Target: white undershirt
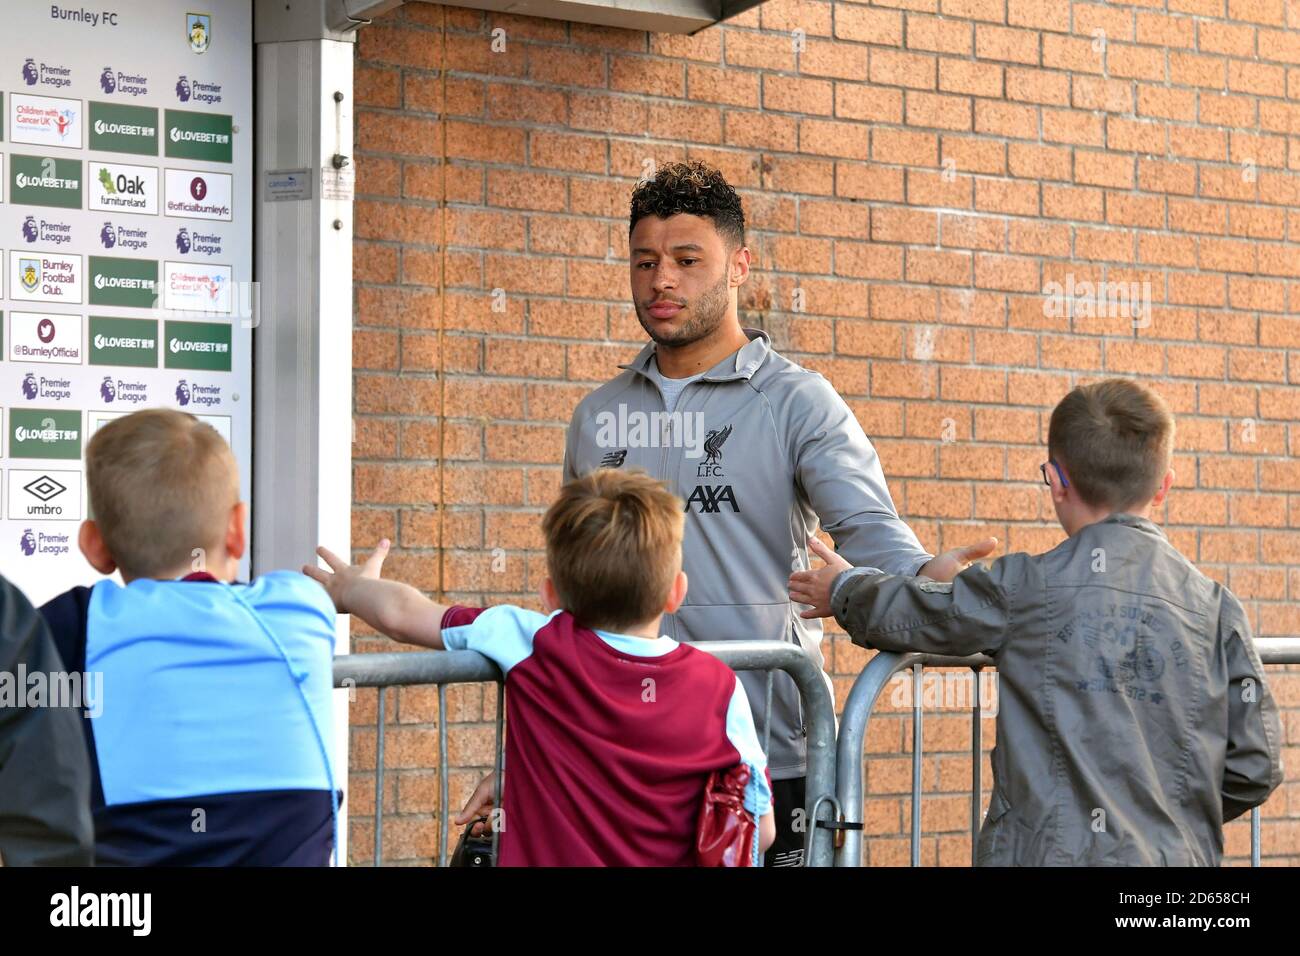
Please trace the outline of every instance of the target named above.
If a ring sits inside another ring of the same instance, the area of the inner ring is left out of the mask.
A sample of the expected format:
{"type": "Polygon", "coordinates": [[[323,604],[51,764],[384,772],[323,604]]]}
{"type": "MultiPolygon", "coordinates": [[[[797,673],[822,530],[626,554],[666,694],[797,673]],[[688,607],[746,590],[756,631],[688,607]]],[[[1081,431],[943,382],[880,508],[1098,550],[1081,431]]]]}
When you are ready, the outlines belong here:
{"type": "Polygon", "coordinates": [[[707,372],[701,372],[685,378],[668,378],[658,369],[657,357],[648,365],[648,370],[659,386],[664,398],[666,409],[670,414],[674,411],[680,395],[687,385],[703,376],[707,372]]]}

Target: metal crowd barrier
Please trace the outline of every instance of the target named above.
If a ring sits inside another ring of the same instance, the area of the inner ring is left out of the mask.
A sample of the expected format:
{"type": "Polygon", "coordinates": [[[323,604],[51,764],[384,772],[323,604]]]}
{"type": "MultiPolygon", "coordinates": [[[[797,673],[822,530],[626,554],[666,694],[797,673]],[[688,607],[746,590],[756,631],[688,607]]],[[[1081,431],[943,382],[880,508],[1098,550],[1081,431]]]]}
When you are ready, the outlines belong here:
{"type": "MultiPolygon", "coordinates": [[[[838,804],[844,815],[840,828],[845,830],[844,842],[835,852],[835,866],[862,866],[864,807],[863,765],[865,744],[872,708],[894,675],[911,668],[913,681],[911,714],[913,730],[910,851],[912,867],[919,865],[921,836],[921,781],[923,750],[922,681],[924,667],[966,667],[973,672],[972,720],[971,857],[975,865],[980,824],[982,756],[980,670],[996,666],[988,656],[952,657],[929,654],[880,652],[869,662],[855,681],[844,707],[837,745],[836,778],[838,804]]],[[[1263,665],[1300,664],[1300,638],[1259,638],[1253,641],[1263,665]]],[[[1251,810],[1251,866],[1259,866],[1261,833],[1260,808],[1251,810]]]]}
{"type": "MultiPolygon", "coordinates": [[[[804,866],[831,866],[834,852],[831,830],[814,824],[825,806],[824,822],[833,824],[840,814],[835,792],[835,720],[833,700],[821,670],[799,646],[775,641],[711,641],[690,645],[715,656],[734,670],[767,670],[766,707],[759,727],[765,752],[768,748],[774,671],[782,670],[794,680],[801,696],[807,730],[806,831],[804,866]]],[[[334,660],[335,687],[378,687],[375,787],[374,866],[382,865],[382,845],[386,687],[435,684],[438,688],[438,767],[440,794],[439,866],[447,864],[450,816],[447,755],[446,686],[453,683],[502,682],[500,670],[484,656],[472,651],[433,651],[344,655],[334,660]]],[[[497,693],[495,767],[501,767],[504,717],[504,692],[497,693]]],[[[494,805],[501,805],[498,793],[494,805]]]]}

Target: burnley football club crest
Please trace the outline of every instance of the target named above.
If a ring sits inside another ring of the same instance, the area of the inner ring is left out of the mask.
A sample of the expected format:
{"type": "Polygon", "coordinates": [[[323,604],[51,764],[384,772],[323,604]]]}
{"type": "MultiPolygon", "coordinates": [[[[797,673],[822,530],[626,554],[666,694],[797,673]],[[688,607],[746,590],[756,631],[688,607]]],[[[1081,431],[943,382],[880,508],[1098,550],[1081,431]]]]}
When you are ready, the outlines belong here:
{"type": "Polygon", "coordinates": [[[193,53],[200,54],[206,51],[210,45],[211,33],[211,15],[205,14],[186,13],[186,31],[189,44],[193,53]]]}
{"type": "Polygon", "coordinates": [[[20,279],[23,289],[29,293],[34,293],[40,286],[40,265],[39,260],[22,258],[19,262],[20,279]]]}

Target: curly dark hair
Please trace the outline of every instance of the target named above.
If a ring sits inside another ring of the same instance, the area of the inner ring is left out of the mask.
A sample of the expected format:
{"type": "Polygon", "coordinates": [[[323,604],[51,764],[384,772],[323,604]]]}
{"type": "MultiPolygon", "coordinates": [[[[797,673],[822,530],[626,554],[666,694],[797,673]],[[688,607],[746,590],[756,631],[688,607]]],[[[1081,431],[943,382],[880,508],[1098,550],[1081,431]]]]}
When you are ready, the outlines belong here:
{"type": "Polygon", "coordinates": [[[651,215],[666,218],[682,213],[711,218],[730,251],[744,245],[744,214],[740,197],[718,170],[698,161],[669,163],[659,168],[653,178],[639,183],[631,196],[629,234],[641,218],[651,215]]]}

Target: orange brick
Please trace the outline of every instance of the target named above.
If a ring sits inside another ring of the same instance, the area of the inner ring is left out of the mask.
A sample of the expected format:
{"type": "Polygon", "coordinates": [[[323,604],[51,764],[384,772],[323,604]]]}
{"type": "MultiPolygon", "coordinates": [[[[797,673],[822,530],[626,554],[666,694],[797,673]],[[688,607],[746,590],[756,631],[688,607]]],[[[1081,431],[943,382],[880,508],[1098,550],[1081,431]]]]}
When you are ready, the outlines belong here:
{"type": "Polygon", "coordinates": [[[1043,34],[1043,65],[1048,68],[1066,70],[1073,72],[1101,74],[1103,70],[1103,48],[1090,37],[1094,29],[1104,29],[1099,26],[1088,26],[1083,16],[1076,16],[1075,31],[1085,34],[1090,38],[1043,34]]]}
{"type": "Polygon", "coordinates": [[[1035,103],[1044,103],[1064,106],[1070,102],[1070,75],[1066,73],[1021,67],[1013,67],[1006,70],[1006,99],[1035,103]]]}
{"type": "Polygon", "coordinates": [[[941,146],[943,160],[953,172],[999,174],[1006,173],[1006,147],[1001,143],[978,138],[953,135],[943,135],[941,146]]]}
{"type": "Polygon", "coordinates": [[[868,154],[868,130],[866,126],[856,123],[822,120],[805,119],[799,122],[800,152],[856,159],[866,159],[868,154]]]}
{"type": "Polygon", "coordinates": [[[1039,45],[1037,32],[1026,29],[1012,28],[982,23],[975,23],[975,39],[976,55],[982,59],[1029,64],[1033,65],[1039,63],[1039,45]]]}
{"type": "Polygon", "coordinates": [[[1100,110],[1113,113],[1132,113],[1134,101],[1131,83],[1123,81],[1097,77],[1076,75],[1072,77],[1072,88],[1071,105],[1081,109],[1100,110]]]}
{"type": "Polygon", "coordinates": [[[835,86],[835,115],[841,119],[862,120],[883,123],[901,124],[903,116],[903,91],[882,88],[863,83],[837,82],[835,86]]]}
{"type": "Polygon", "coordinates": [[[1103,145],[1105,137],[1102,119],[1091,112],[1060,109],[1044,109],[1042,113],[1043,137],[1045,141],[1098,146],[1103,145]]]}
{"type": "Polygon", "coordinates": [[[995,64],[944,57],[939,60],[938,84],[940,91],[988,97],[1000,97],[1003,92],[1003,68],[995,64]]]}
{"type": "Polygon", "coordinates": [[[871,142],[871,159],[878,162],[911,165],[938,166],[938,138],[933,134],[910,131],[882,129],[873,131],[871,142]]]}
{"type": "Polygon", "coordinates": [[[876,241],[917,243],[921,244],[934,245],[937,235],[937,215],[927,212],[884,207],[876,209],[871,219],[871,238],[876,241]]]}
{"type": "Polygon", "coordinates": [[[1194,119],[1196,111],[1196,94],[1192,91],[1145,84],[1138,84],[1138,115],[1190,122],[1194,119]]]}
{"type": "Polygon", "coordinates": [[[869,78],[871,82],[889,86],[899,86],[924,90],[934,90],[937,85],[937,57],[926,54],[907,53],[876,47],[871,49],[869,78]]]}
{"type": "Polygon", "coordinates": [[[905,110],[906,122],[910,125],[951,130],[969,130],[972,126],[971,101],[965,97],[934,94],[911,90],[905,96],[905,110]]]}
{"type": "Polygon", "coordinates": [[[1069,28],[1069,10],[1050,0],[1007,0],[1006,9],[1007,23],[1011,25],[1050,31],[1066,32],[1069,28]]]}
{"type": "MultiPolygon", "coordinates": [[[[1138,184],[1141,189],[1153,192],[1188,195],[1194,195],[1196,187],[1196,169],[1192,164],[1188,163],[1150,159],[1141,156],[1138,161],[1138,184]]],[[[1170,208],[1172,226],[1173,202],[1170,208]]]]}
{"type": "Polygon", "coordinates": [[[978,178],[976,182],[975,195],[975,208],[982,211],[997,212],[1029,216],[1038,214],[1039,208],[1039,187],[1037,183],[983,178],[978,178]]]}
{"type": "Polygon", "coordinates": [[[924,206],[942,206],[951,209],[971,207],[973,199],[973,180],[968,176],[955,174],[946,169],[942,172],[917,169],[907,169],[907,196],[910,204],[924,206]]]}
{"type": "MultiPolygon", "coordinates": [[[[974,32],[970,23],[961,19],[948,19],[909,12],[906,25],[907,44],[910,48],[929,51],[970,56],[973,46],[972,40],[974,32]]],[[[861,10],[860,6],[836,9],[837,23],[842,9],[861,10]]],[[[891,45],[898,45],[896,40],[891,45]]],[[[886,11],[873,11],[881,13],[886,11]]]]}
{"type": "Polygon", "coordinates": [[[970,252],[909,249],[907,253],[905,278],[910,282],[946,285],[970,285],[972,262],[970,252]]]}
{"type": "MultiPolygon", "coordinates": [[[[1195,37],[1197,22],[1189,18],[1170,16],[1164,14],[1139,11],[1136,15],[1136,39],[1139,44],[1155,46],[1192,48],[1197,45],[1195,37]]],[[[1218,50],[1206,46],[1205,39],[1207,35],[1218,36],[1222,30],[1227,30],[1231,25],[1220,23],[1214,23],[1215,29],[1201,32],[1200,49],[1207,52],[1228,52],[1224,50],[1218,50]]]]}
{"type": "Polygon", "coordinates": [[[1040,268],[1037,260],[1018,257],[982,254],[975,257],[975,283],[978,288],[1025,292],[1030,291],[1037,292],[1040,288],[1040,268]]]}
{"type": "MultiPolygon", "coordinates": [[[[1047,179],[1070,179],[1073,174],[1073,163],[1069,148],[1061,146],[1042,146],[1036,143],[1010,143],[1008,149],[1008,168],[1012,176],[1047,179]]],[[[1048,123],[1044,113],[1044,125],[1048,123]]]]}
{"type": "Polygon", "coordinates": [[[903,13],[899,11],[871,8],[853,5],[846,5],[835,9],[834,36],[841,39],[894,47],[901,46],[903,41],[903,13]]]}
{"type": "Polygon", "coordinates": [[[1219,90],[1225,86],[1227,62],[1223,57],[1201,55],[1176,51],[1170,51],[1169,56],[1169,76],[1171,83],[1181,86],[1196,86],[1219,90]]]}
{"type": "Polygon", "coordinates": [[[1105,199],[1101,190],[1087,187],[1059,186],[1045,183],[1042,187],[1042,197],[1043,215],[1052,218],[1101,222],[1104,218],[1105,199]]]}
{"type": "Polygon", "coordinates": [[[974,103],[974,130],[978,133],[998,135],[1013,138],[1036,140],[1039,123],[1038,111],[1034,107],[1030,106],[979,99],[974,103]]]}
{"type": "Polygon", "coordinates": [[[940,218],[941,241],[943,245],[997,251],[1003,250],[1006,242],[1007,222],[999,217],[966,216],[945,213],[940,218]]]}

